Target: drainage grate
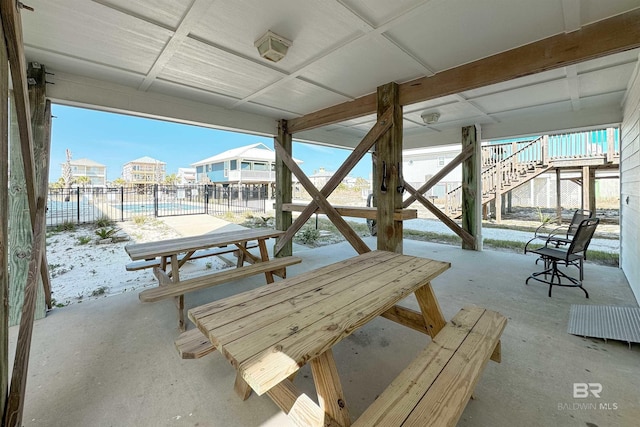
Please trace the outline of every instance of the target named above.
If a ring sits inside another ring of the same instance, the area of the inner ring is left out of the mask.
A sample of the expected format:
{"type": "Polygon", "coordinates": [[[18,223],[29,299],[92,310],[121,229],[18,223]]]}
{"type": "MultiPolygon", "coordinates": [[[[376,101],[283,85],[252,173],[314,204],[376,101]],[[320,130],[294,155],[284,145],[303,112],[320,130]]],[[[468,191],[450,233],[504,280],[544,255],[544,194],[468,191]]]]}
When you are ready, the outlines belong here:
{"type": "Polygon", "coordinates": [[[570,316],[568,328],[568,333],[575,335],[617,340],[629,343],[640,343],[640,308],[630,307],[602,306],[592,305],[572,305],[570,311],[570,316]]]}

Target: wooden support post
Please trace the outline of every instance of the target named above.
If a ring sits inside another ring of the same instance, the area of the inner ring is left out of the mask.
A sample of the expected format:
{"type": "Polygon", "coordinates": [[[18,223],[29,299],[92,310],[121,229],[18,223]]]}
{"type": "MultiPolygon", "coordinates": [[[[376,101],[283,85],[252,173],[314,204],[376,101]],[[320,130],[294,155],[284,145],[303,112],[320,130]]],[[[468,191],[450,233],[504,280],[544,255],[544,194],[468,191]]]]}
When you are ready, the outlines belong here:
{"type": "Polygon", "coordinates": [[[9,113],[8,108],[9,86],[8,77],[9,73],[7,53],[2,22],[0,19],[0,31],[2,35],[0,39],[0,425],[4,416],[8,391],[9,375],[8,350],[8,290],[9,286],[7,248],[8,238],[8,220],[9,216],[8,199],[8,123],[9,113]]]}
{"type": "Polygon", "coordinates": [[[562,224],[562,210],[561,177],[561,169],[557,167],[556,171],[556,210],[557,224],[560,225],[562,224]]]}
{"type": "Polygon", "coordinates": [[[481,250],[481,217],[482,213],[481,190],[481,181],[479,178],[479,155],[478,131],[475,126],[462,127],[462,150],[471,145],[475,147],[474,154],[462,163],[462,228],[476,238],[473,246],[463,240],[462,247],[464,249],[481,250]]]}
{"type": "Polygon", "coordinates": [[[389,83],[378,88],[377,95],[377,113],[379,119],[389,108],[393,108],[393,115],[391,127],[378,140],[375,145],[376,161],[377,185],[374,189],[374,195],[377,205],[377,249],[400,253],[403,251],[403,221],[394,221],[393,216],[395,210],[403,207],[402,192],[404,188],[402,176],[402,125],[403,121],[402,108],[399,104],[399,91],[397,83],[389,83]]]}
{"type": "Polygon", "coordinates": [[[333,355],[332,350],[328,349],[316,358],[312,359],[310,363],[313,377],[317,392],[319,404],[320,408],[333,419],[337,420],[342,426],[347,427],[351,425],[350,419],[337,369],[333,355]]]}
{"type": "MultiPolygon", "coordinates": [[[[292,224],[292,212],[286,212],[282,210],[283,204],[292,202],[292,176],[291,172],[284,163],[280,155],[276,154],[276,159],[275,163],[276,173],[275,216],[276,218],[276,229],[286,231],[292,224]]],[[[292,135],[288,132],[286,120],[280,120],[278,128],[278,134],[275,143],[283,147],[286,152],[291,156],[292,148],[292,135]]],[[[292,256],[292,241],[288,240],[279,251],[274,251],[276,257],[292,256]]],[[[276,244],[284,237],[279,237],[276,242],[276,244]]]]}
{"type": "MultiPolygon", "coordinates": [[[[29,85],[28,91],[31,116],[31,123],[33,140],[34,162],[37,183],[45,183],[44,188],[36,188],[36,195],[48,195],[48,180],[50,161],[50,148],[51,104],[46,99],[46,71],[44,65],[31,63],[27,70],[27,78],[32,80],[36,83],[29,85]],[[42,179],[44,174],[46,179],[42,179]]],[[[43,250],[40,270],[41,274],[36,305],[35,319],[45,318],[46,309],[51,307],[51,288],[45,249],[43,250]]]]}
{"type": "Polygon", "coordinates": [[[581,183],[582,189],[582,210],[591,210],[590,203],[590,183],[589,174],[590,170],[589,166],[583,166],[582,169],[582,185],[581,183]]]}

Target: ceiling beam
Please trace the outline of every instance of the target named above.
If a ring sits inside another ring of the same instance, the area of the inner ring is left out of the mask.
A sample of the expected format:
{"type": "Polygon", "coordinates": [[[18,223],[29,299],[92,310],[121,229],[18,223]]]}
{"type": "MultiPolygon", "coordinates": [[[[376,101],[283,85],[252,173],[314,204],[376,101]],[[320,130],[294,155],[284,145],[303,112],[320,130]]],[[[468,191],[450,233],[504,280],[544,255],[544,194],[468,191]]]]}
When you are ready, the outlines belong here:
{"type": "MultiPolygon", "coordinates": [[[[407,105],[486,86],[545,71],[562,67],[640,47],[640,8],[586,26],[574,32],[560,34],[457,67],[444,71],[432,76],[420,78],[400,85],[400,105],[407,105]]],[[[293,133],[363,116],[376,111],[376,94],[369,94],[355,100],[317,111],[289,121],[289,131],[293,133]]]]}

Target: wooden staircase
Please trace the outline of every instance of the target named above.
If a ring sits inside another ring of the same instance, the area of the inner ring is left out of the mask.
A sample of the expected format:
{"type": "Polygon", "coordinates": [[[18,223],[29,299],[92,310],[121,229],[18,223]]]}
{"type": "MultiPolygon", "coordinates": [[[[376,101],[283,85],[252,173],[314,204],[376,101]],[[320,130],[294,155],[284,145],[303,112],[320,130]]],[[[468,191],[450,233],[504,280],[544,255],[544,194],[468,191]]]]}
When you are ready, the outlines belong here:
{"type": "MultiPolygon", "coordinates": [[[[548,151],[547,136],[535,140],[487,146],[482,148],[482,172],[481,176],[482,186],[482,202],[483,206],[494,200],[497,195],[502,195],[528,182],[532,179],[553,168],[546,155],[548,151]]],[[[445,213],[452,218],[459,218],[462,214],[462,187],[460,186],[447,193],[445,209],[445,213]]]]}

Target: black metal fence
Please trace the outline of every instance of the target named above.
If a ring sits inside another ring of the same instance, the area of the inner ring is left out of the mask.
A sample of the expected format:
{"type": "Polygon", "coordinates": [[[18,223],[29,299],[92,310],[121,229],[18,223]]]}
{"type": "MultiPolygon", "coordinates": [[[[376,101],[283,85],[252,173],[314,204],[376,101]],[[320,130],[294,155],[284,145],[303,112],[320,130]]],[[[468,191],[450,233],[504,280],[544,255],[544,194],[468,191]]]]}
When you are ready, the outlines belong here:
{"type": "Polygon", "coordinates": [[[116,221],[126,221],[138,216],[149,216],[156,217],[201,214],[222,215],[228,212],[239,213],[250,211],[264,214],[267,197],[267,185],[228,185],[212,184],[210,185],[153,185],[137,187],[110,187],[90,188],[80,187],[49,190],[47,205],[47,226],[55,226],[66,222],[81,223],[91,223],[104,216],[116,221]]]}

